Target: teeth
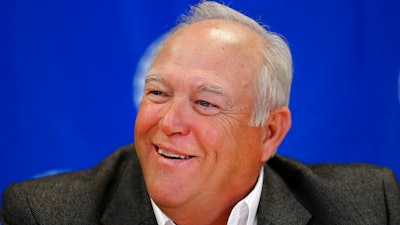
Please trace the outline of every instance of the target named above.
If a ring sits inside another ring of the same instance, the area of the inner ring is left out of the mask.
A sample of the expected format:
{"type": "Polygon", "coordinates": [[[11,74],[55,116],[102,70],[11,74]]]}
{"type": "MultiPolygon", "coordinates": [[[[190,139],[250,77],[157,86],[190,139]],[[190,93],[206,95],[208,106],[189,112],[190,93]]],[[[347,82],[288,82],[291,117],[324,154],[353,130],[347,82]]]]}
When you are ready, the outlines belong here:
{"type": "Polygon", "coordinates": [[[158,151],[158,153],[164,156],[169,158],[182,159],[187,159],[191,157],[189,156],[184,156],[168,153],[164,152],[163,150],[159,148],[158,151]]]}

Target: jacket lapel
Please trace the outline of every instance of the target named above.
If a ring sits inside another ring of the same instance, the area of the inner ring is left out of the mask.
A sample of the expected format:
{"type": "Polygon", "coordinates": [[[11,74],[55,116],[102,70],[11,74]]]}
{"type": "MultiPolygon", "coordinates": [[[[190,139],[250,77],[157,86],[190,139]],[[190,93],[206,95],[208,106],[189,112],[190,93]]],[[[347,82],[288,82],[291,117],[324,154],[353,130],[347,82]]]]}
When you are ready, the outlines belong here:
{"type": "Polygon", "coordinates": [[[130,154],[133,155],[132,159],[127,159],[131,162],[125,168],[122,173],[121,179],[115,181],[118,183],[108,205],[106,207],[101,222],[105,225],[126,225],[130,224],[135,225],[157,225],[151,204],[149,195],[147,193],[140,165],[134,151],[130,154]]]}
{"type": "Polygon", "coordinates": [[[304,225],[310,223],[311,215],[307,209],[303,207],[290,190],[284,180],[272,169],[268,165],[264,165],[264,180],[262,192],[259,206],[257,214],[258,220],[258,225],[304,225]]]}

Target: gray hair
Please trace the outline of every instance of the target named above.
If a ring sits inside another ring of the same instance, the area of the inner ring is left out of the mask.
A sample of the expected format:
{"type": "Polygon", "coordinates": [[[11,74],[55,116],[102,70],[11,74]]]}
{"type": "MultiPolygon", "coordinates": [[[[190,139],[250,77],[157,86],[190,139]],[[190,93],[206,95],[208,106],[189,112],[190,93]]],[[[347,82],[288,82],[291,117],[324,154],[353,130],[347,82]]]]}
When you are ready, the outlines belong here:
{"type": "Polygon", "coordinates": [[[270,113],[281,106],[288,106],[292,79],[292,60],[289,48],[285,41],[279,34],[269,31],[263,26],[249,17],[229,7],[219,3],[211,1],[203,1],[195,6],[191,6],[190,12],[186,15],[182,15],[182,21],[172,30],[168,33],[155,51],[153,58],[154,60],[170,36],[182,29],[194,23],[206,20],[215,19],[222,19],[236,21],[250,28],[259,34],[266,44],[261,50],[264,59],[258,75],[256,79],[254,98],[254,102],[251,119],[248,125],[256,127],[264,125],[270,113]]]}

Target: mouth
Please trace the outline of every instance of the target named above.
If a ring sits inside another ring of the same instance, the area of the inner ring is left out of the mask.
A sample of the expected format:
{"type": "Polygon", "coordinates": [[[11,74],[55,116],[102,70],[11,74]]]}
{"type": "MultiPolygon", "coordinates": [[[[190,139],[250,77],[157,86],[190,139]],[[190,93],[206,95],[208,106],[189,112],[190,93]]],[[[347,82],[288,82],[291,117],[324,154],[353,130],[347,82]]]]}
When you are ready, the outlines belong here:
{"type": "Polygon", "coordinates": [[[162,149],[157,146],[155,146],[158,154],[166,158],[170,159],[181,160],[185,160],[193,158],[195,156],[185,155],[181,155],[168,152],[166,152],[166,151],[162,149]]]}

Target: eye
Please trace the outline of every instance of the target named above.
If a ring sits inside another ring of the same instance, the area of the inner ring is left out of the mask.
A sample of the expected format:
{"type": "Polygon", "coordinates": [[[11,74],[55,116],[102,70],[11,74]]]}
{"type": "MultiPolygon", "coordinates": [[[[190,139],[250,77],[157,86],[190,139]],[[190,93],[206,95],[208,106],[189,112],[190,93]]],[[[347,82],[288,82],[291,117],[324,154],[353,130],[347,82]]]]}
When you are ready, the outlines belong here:
{"type": "Polygon", "coordinates": [[[149,94],[158,96],[162,96],[163,94],[163,92],[158,90],[151,90],[147,93],[149,94]]]}
{"type": "Polygon", "coordinates": [[[208,115],[206,116],[214,115],[218,114],[220,111],[220,107],[214,104],[204,100],[199,100],[195,102],[195,106],[194,106],[197,112],[203,115],[208,115]]]}
{"type": "Polygon", "coordinates": [[[198,103],[200,106],[207,107],[211,107],[214,105],[208,102],[203,100],[199,100],[198,103]]]}
{"type": "Polygon", "coordinates": [[[146,98],[155,103],[162,103],[168,100],[168,95],[164,92],[158,89],[152,89],[148,88],[150,89],[146,89],[145,94],[146,98]]]}

